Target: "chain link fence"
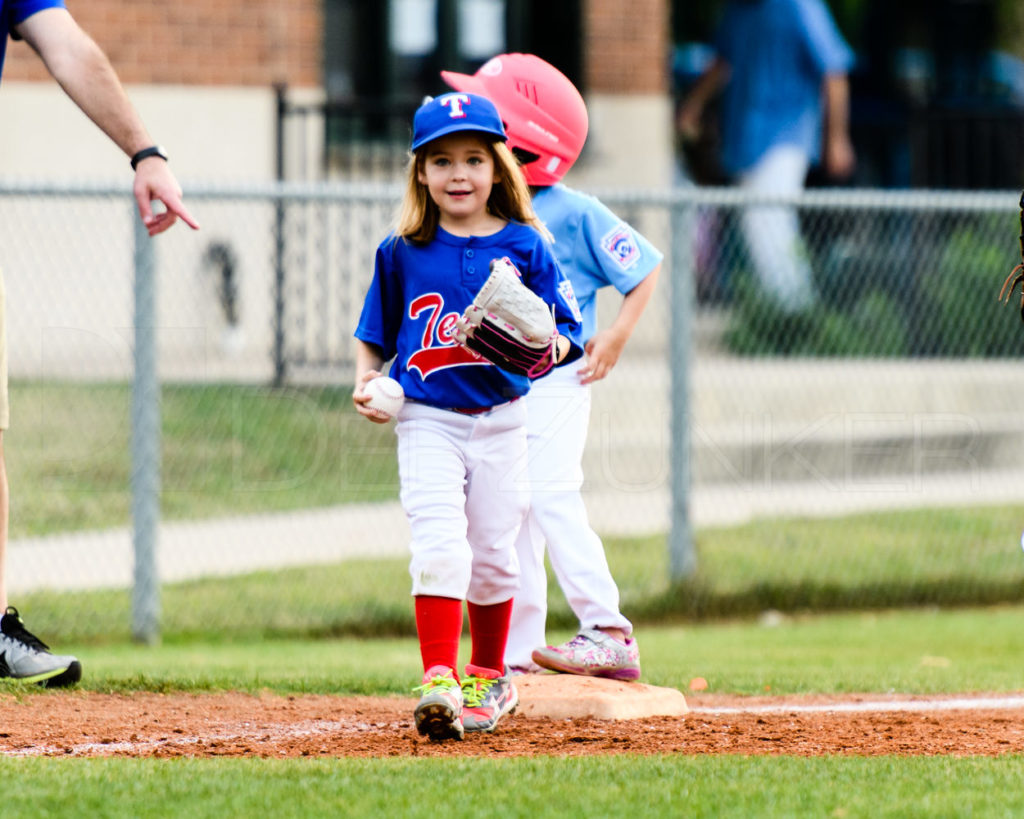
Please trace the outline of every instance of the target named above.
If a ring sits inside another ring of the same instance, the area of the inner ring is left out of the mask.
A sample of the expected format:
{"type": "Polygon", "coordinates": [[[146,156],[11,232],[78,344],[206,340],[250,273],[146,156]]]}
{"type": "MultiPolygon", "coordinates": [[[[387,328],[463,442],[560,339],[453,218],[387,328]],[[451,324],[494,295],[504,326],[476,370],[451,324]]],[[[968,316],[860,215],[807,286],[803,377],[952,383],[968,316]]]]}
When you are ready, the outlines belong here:
{"type": "MultiPolygon", "coordinates": [[[[180,226],[148,243],[135,237],[134,205],[126,188],[108,185],[52,186],[0,181],[0,258],[7,288],[13,426],[5,436],[12,500],[9,587],[13,604],[31,610],[32,627],[48,635],[89,638],[127,632],[140,609],[174,634],[241,623],[252,629],[337,633],[370,619],[402,627],[404,613],[382,611],[372,591],[379,582],[405,593],[406,522],[398,505],[393,428],[368,424],[352,410],[353,332],[378,243],[390,228],[400,188],[343,184],[189,188],[189,203],[204,225],[199,233],[180,226]],[[137,269],[152,250],[152,349],[159,389],[158,513],[150,568],[137,565],[139,507],[131,499],[144,449],[131,433],[139,424],[137,269]],[[345,612],[323,601],[366,587],[365,596],[345,612]],[[131,602],[141,575],[165,602],[131,602]]],[[[824,541],[811,566],[793,560],[788,522],[883,510],[1012,504],[1024,498],[1023,332],[1014,309],[999,307],[996,296],[1018,253],[1018,193],[811,191],[794,198],[749,200],[736,190],[678,188],[664,191],[601,191],[600,198],[667,252],[660,288],[613,375],[594,387],[584,493],[595,529],[609,540],[647,543],[621,572],[646,595],[685,575],[714,572],[735,527],[757,525],[758,559],[747,584],[843,570],[824,541]],[[781,269],[803,271],[804,301],[792,299],[781,269]]],[[[923,557],[878,556],[887,582],[912,584],[952,570],[965,552],[964,533],[951,527],[947,541],[930,544],[923,557]]],[[[1007,582],[1024,583],[1024,567],[1010,549],[994,558],[1007,582]]],[[[598,313],[606,325],[620,297],[602,292],[598,313]]]]}

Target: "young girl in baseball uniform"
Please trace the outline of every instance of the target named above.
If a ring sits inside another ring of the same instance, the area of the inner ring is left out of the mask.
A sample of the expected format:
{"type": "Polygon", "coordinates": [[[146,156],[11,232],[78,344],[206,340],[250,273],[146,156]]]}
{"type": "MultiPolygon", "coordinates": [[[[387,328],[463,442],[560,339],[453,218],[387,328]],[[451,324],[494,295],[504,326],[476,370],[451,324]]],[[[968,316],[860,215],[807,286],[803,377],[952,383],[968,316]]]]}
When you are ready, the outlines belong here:
{"type": "Polygon", "coordinates": [[[538,666],[561,672],[634,680],[640,677],[639,651],[630,621],[620,612],[618,588],[608,567],[602,543],[590,525],[580,491],[583,479],[582,461],[590,414],[590,384],[603,378],[612,370],[654,291],[664,255],[597,199],[562,185],[560,181],[579,156],[588,132],[588,115],[581,94],[561,72],[535,55],[513,53],[491,58],[473,76],[442,71],[443,79],[455,89],[487,95],[499,108],[513,150],[533,193],[532,206],[554,238],[555,254],[579,301],[586,358],[580,365],[554,370],[536,382],[528,398],[529,459],[532,488],[530,512],[516,542],[522,580],[515,601],[507,650],[508,662],[517,671],[539,670],[538,666]],[[557,580],[580,623],[579,633],[565,644],[546,646],[547,581],[544,563],[545,544],[557,580]],[[624,295],[619,312],[608,328],[597,329],[596,292],[609,285],[624,295]]]}
{"type": "Polygon", "coordinates": [[[560,271],[530,203],[530,194],[505,143],[505,130],[492,102],[476,94],[450,93],[426,102],[415,114],[408,181],[397,228],[378,246],[374,271],[357,328],[356,410],[373,422],[385,421],[366,405],[370,397],[363,388],[393,358],[389,374],[401,383],[407,400],[397,417],[400,499],[410,522],[412,591],[424,673],[415,719],[418,731],[434,740],[462,738],[464,731],[491,731],[519,702],[504,659],[513,596],[518,587],[518,566],[514,543],[527,509],[525,404],[517,399],[529,392],[530,379],[501,370],[454,341],[453,326],[488,277],[490,260],[507,256],[522,274],[522,282],[554,309],[562,364],[583,356],[575,337],[579,327],[569,284],[560,271]],[[470,661],[460,678],[457,659],[465,599],[467,604],[472,645],[470,661]]]}

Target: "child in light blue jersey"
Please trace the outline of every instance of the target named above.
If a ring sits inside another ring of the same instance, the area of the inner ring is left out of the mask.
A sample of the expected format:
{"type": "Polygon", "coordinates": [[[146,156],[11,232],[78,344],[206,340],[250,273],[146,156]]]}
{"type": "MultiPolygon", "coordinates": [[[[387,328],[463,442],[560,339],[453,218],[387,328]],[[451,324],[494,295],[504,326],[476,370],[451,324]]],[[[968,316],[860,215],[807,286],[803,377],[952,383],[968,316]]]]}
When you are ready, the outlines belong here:
{"type": "Polygon", "coordinates": [[[505,123],[509,144],[532,191],[534,210],[555,239],[554,253],[578,300],[586,359],[578,365],[562,367],[536,381],[527,398],[531,490],[530,513],[516,543],[520,566],[520,589],[515,598],[506,660],[519,671],[550,670],[633,681],[640,677],[639,653],[631,622],[619,611],[619,592],[606,561],[603,544],[590,526],[580,491],[583,479],[581,464],[590,414],[590,384],[609,375],[655,290],[663,255],[595,198],[559,184],[582,150],[588,127],[587,109],[577,89],[560,71],[533,54],[505,54],[490,59],[473,76],[442,71],[442,77],[453,88],[481,94],[495,102],[505,123]],[[561,646],[546,645],[547,588],[544,561],[545,544],[556,577],[580,623],[579,634],[561,646]],[[608,328],[596,328],[596,292],[609,285],[624,294],[619,313],[608,328]]]}

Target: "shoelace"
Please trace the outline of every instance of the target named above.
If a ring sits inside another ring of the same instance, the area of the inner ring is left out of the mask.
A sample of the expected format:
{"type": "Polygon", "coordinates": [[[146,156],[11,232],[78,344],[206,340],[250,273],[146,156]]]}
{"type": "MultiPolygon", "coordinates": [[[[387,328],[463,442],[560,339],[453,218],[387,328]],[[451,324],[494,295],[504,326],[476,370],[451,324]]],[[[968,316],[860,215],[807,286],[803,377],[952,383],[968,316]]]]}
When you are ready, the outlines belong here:
{"type": "Polygon", "coordinates": [[[47,651],[50,647],[25,628],[18,612],[14,607],[8,607],[3,618],[4,624],[3,634],[9,638],[22,643],[31,649],[47,651]]]}
{"type": "Polygon", "coordinates": [[[464,700],[465,704],[471,707],[479,706],[482,702],[490,688],[494,685],[495,680],[479,677],[467,677],[463,682],[462,687],[464,700]]]}
{"type": "Polygon", "coordinates": [[[436,688],[441,687],[448,689],[459,686],[458,682],[451,677],[438,675],[421,685],[414,688],[413,691],[419,693],[424,694],[429,692],[436,688]]]}

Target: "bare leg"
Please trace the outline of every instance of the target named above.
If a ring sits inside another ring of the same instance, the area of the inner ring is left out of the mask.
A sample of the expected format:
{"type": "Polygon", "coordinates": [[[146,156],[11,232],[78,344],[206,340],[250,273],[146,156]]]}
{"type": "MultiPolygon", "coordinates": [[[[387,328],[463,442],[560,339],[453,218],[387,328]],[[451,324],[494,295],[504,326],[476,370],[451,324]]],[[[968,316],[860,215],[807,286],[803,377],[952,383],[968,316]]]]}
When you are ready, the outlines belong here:
{"type": "Polygon", "coordinates": [[[3,431],[0,429],[0,615],[5,611],[8,605],[6,578],[6,564],[8,533],[9,509],[9,491],[3,447],[3,431]]]}

